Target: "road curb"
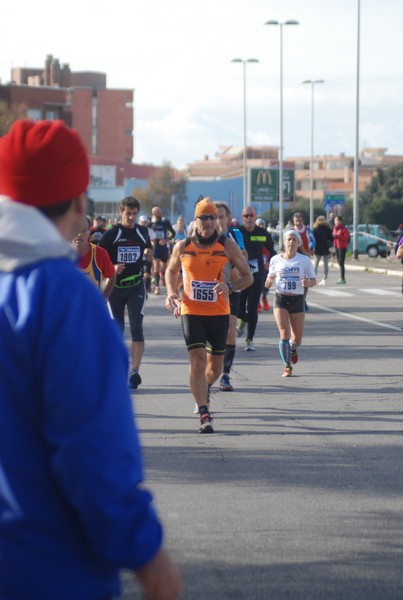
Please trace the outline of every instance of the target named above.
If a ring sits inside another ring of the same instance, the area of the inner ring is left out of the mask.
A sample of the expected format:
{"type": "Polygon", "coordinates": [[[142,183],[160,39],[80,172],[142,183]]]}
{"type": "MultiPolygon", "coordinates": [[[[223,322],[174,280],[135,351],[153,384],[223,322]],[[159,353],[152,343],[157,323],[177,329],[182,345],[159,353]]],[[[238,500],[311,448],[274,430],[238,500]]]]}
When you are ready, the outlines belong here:
{"type": "MultiPolygon", "coordinates": [[[[401,278],[403,274],[402,271],[393,269],[387,269],[376,267],[369,265],[354,265],[347,262],[346,261],[345,266],[345,270],[356,271],[360,271],[364,272],[364,271],[400,277],[401,278]]],[[[336,268],[339,266],[338,263],[333,261],[331,265],[336,268]]]]}

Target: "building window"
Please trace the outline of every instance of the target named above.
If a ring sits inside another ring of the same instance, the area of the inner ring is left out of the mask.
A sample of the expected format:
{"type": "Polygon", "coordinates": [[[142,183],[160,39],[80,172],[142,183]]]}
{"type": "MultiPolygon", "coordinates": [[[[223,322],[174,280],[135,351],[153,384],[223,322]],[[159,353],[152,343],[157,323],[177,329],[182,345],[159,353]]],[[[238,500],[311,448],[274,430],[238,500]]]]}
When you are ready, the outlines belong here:
{"type": "Polygon", "coordinates": [[[97,116],[98,100],[97,96],[93,96],[92,99],[92,154],[95,155],[97,154],[97,140],[98,136],[97,121],[97,116]]]}
{"type": "Polygon", "coordinates": [[[92,154],[95,155],[97,154],[97,130],[95,129],[93,129],[92,136],[92,154]]]}
{"type": "Polygon", "coordinates": [[[94,129],[97,125],[97,108],[98,100],[96,96],[93,96],[92,101],[92,125],[94,129]]]}
{"type": "Polygon", "coordinates": [[[57,110],[49,110],[45,111],[45,119],[50,120],[55,120],[59,119],[59,114],[57,110]]]}
{"type": "Polygon", "coordinates": [[[42,118],[42,114],[40,109],[29,109],[28,107],[27,112],[27,118],[34,120],[39,120],[42,118]]]}

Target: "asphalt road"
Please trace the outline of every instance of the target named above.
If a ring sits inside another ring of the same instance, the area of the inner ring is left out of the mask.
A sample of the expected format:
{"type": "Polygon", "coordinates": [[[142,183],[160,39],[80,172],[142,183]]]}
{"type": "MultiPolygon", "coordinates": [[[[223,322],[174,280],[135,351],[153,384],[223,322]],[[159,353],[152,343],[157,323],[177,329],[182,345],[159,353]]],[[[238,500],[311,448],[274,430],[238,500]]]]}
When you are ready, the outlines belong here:
{"type": "MultiPolygon", "coordinates": [[[[303,343],[293,377],[283,380],[272,310],[260,315],[255,341],[256,352],[243,352],[243,340],[238,340],[232,379],[236,390],[228,394],[213,388],[214,435],[198,435],[198,422],[188,384],[188,361],[179,323],[164,309],[163,296],[148,298],[145,321],[146,348],[141,371],[144,383],[132,396],[144,450],[147,485],[153,492],[166,530],[166,544],[181,567],[185,583],[184,599],[295,600],[401,600],[403,596],[403,430],[402,395],[403,303],[400,277],[351,269],[347,271],[347,285],[335,286],[339,270],[332,268],[327,286],[311,289],[303,343]]],[[[132,578],[124,573],[124,600],[142,597],[132,578]]]]}

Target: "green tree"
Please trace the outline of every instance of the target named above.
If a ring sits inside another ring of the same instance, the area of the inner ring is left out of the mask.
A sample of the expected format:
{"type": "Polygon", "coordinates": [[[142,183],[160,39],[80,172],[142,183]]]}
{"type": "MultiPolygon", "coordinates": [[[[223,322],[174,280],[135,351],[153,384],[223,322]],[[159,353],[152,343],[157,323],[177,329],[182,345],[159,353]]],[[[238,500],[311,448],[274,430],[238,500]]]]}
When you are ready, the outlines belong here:
{"type": "Polygon", "coordinates": [[[379,168],[364,192],[360,193],[360,212],[359,221],[362,223],[381,223],[393,230],[403,221],[403,164],[399,164],[383,169],[379,168]]]}
{"type": "Polygon", "coordinates": [[[0,137],[6,134],[10,128],[13,123],[17,120],[26,117],[26,104],[14,104],[10,108],[6,102],[0,100],[0,137]]]}
{"type": "Polygon", "coordinates": [[[153,206],[160,206],[163,212],[166,216],[170,215],[173,200],[173,213],[178,214],[183,213],[186,196],[186,182],[184,178],[178,176],[176,171],[167,161],[162,167],[155,171],[148,181],[146,189],[134,188],[132,193],[139,201],[141,205],[141,212],[150,214],[153,206]]]}

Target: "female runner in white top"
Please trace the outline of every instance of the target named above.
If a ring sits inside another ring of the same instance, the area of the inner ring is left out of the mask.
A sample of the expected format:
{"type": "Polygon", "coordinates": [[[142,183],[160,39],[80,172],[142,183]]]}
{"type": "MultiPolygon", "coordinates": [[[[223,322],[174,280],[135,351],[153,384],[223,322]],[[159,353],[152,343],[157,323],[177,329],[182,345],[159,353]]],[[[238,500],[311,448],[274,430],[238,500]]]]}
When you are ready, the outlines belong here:
{"type": "Polygon", "coordinates": [[[284,251],[276,255],[271,259],[265,287],[270,288],[274,281],[276,286],[274,309],[273,307],[275,320],[280,334],[279,349],[281,357],[285,366],[283,377],[292,376],[292,364],[296,364],[298,360],[297,347],[301,344],[304,327],[305,312],[304,289],[316,285],[316,277],[313,265],[309,257],[298,252],[298,248],[302,243],[299,233],[294,230],[287,230],[283,235],[284,251]]]}

